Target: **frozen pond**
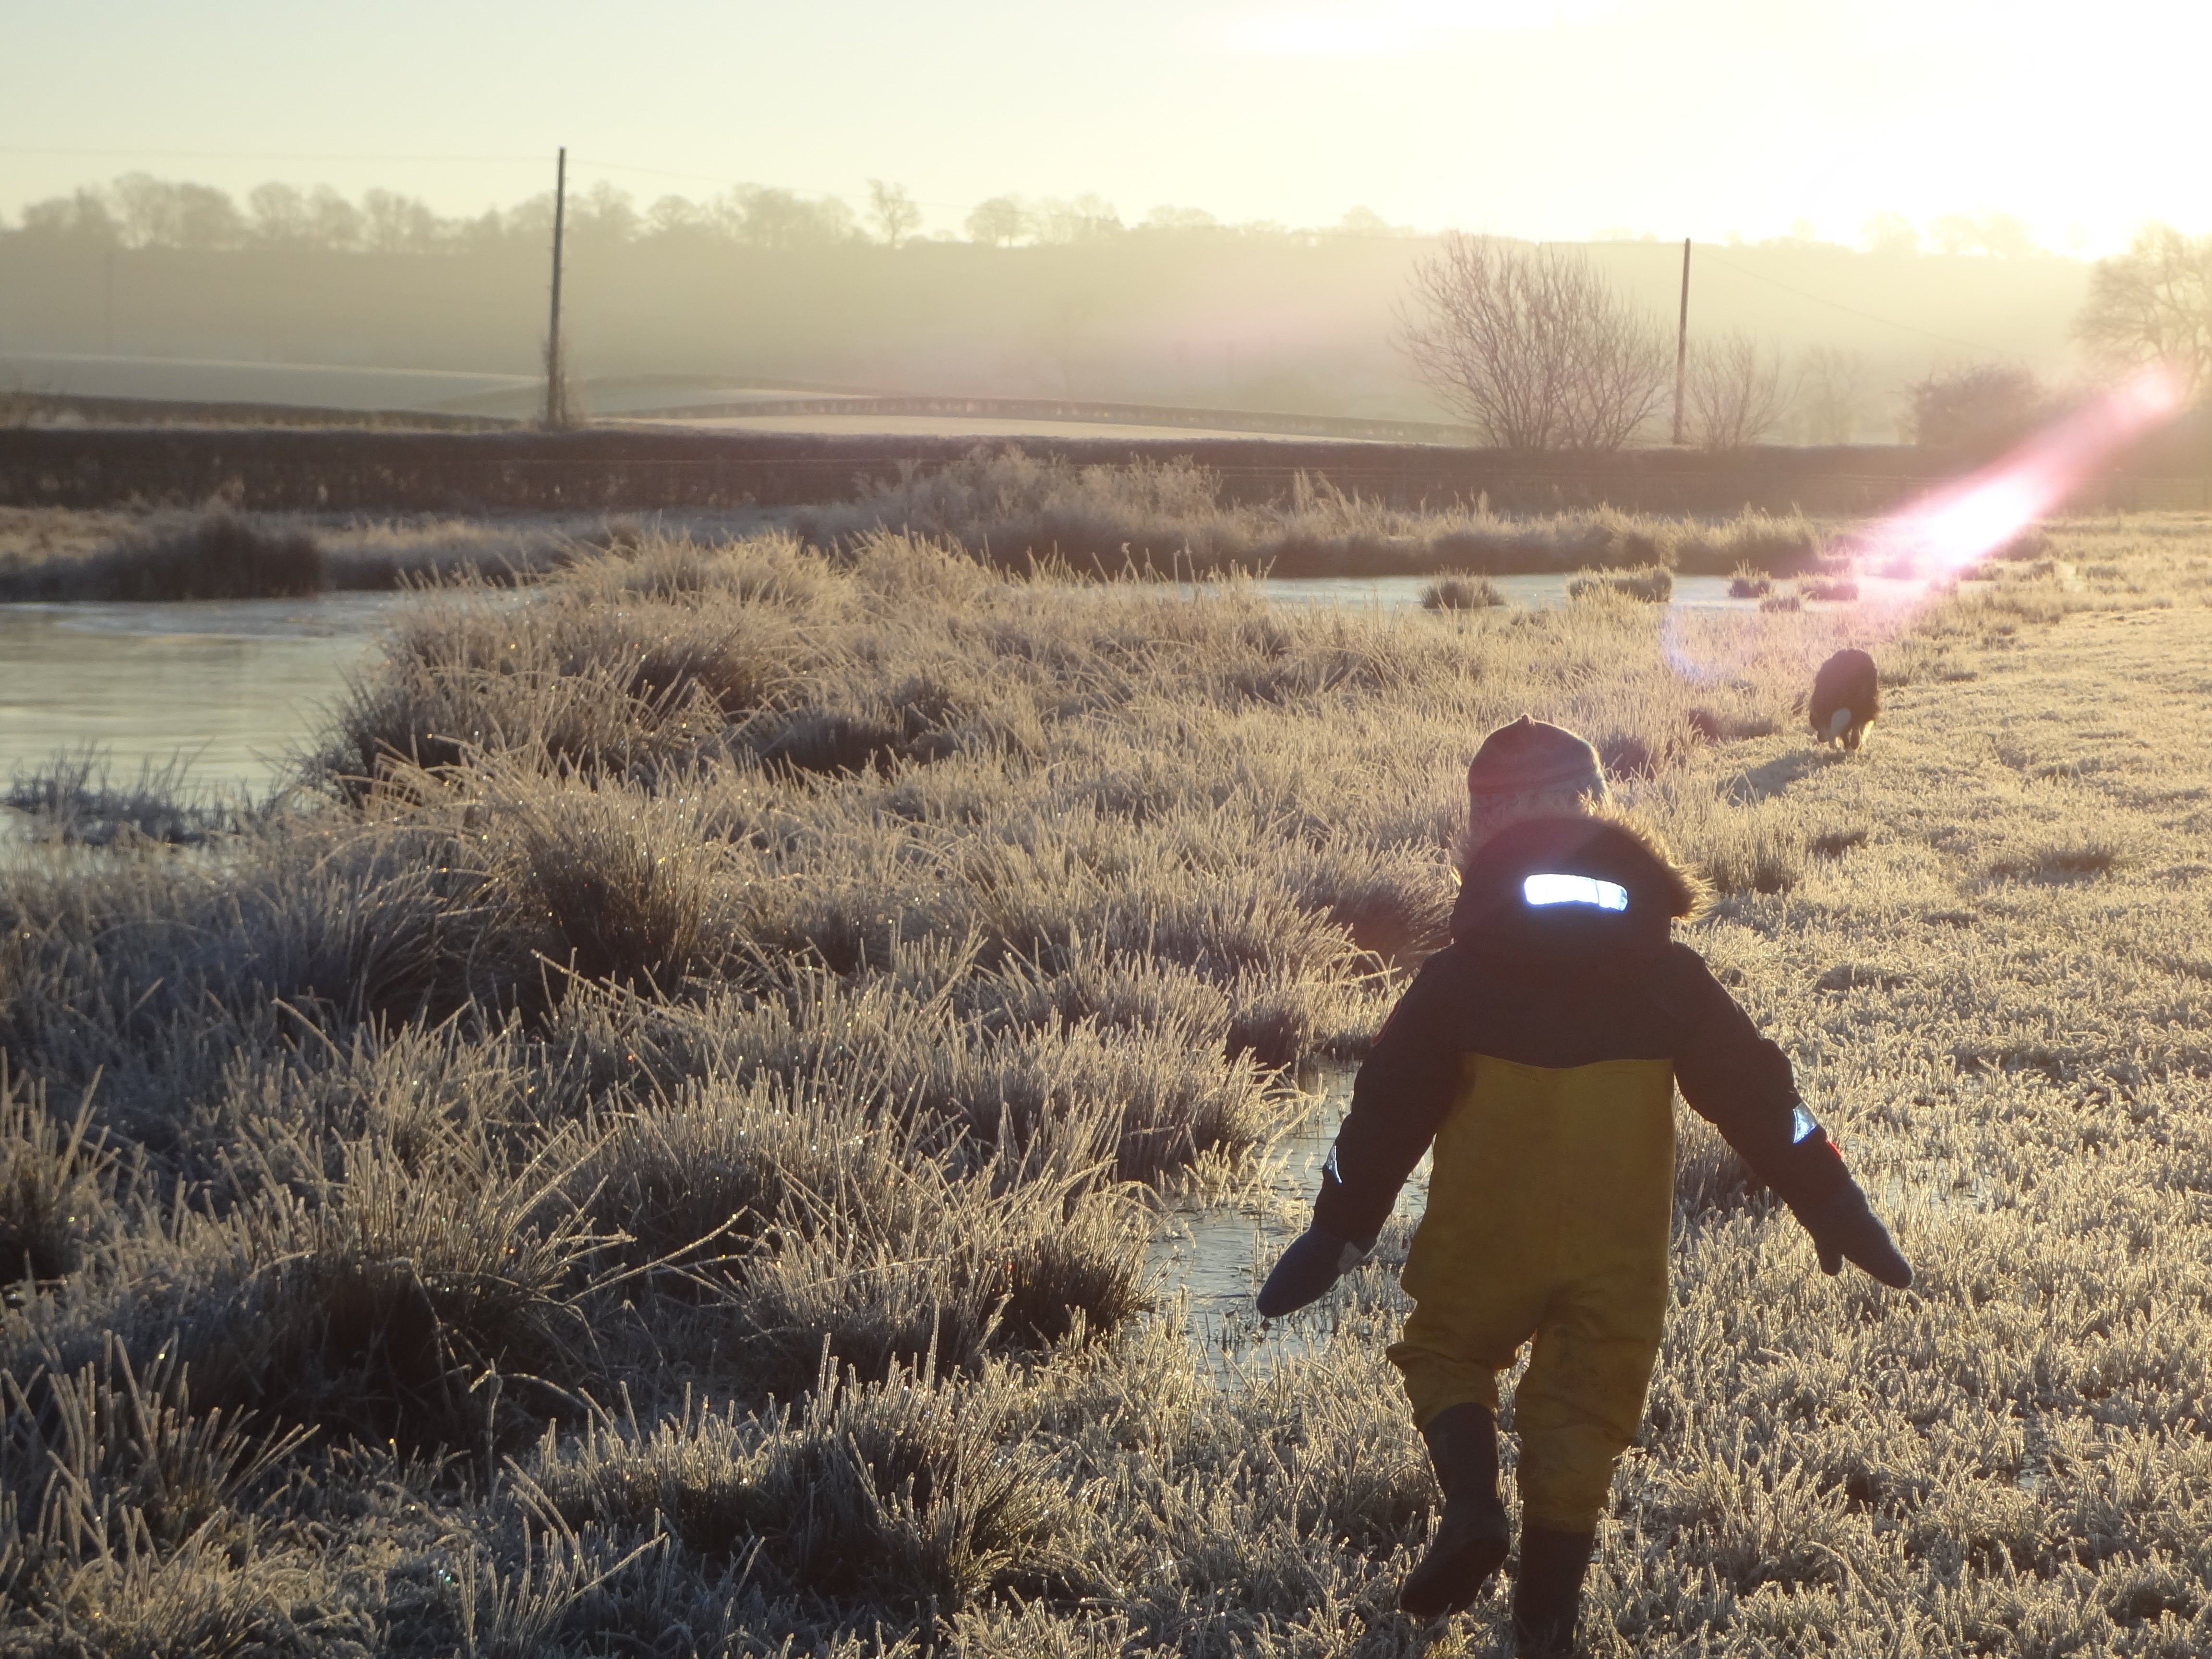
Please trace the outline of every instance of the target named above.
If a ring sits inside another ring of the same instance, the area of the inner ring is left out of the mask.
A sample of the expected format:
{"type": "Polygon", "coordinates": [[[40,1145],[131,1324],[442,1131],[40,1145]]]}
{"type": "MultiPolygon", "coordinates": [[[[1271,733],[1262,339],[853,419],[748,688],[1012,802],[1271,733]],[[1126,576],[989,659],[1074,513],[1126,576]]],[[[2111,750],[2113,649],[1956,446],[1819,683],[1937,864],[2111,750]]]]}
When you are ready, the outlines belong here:
{"type": "Polygon", "coordinates": [[[343,690],[348,676],[371,664],[375,635],[405,594],[335,593],[305,599],[178,603],[87,603],[0,605],[0,783],[63,754],[96,750],[118,784],[183,758],[190,786],[225,794],[264,795],[283,779],[289,758],[307,744],[343,690]]]}
{"type": "MultiPolygon", "coordinates": [[[[1419,609],[1423,592],[1439,578],[1433,576],[1396,576],[1369,579],[1346,577],[1260,579],[1255,586],[1274,602],[1304,605],[1331,604],[1390,611],[1419,609]]],[[[1729,597],[1730,577],[1677,574],[1673,581],[1669,608],[1758,612],[1760,600],[1729,597]]],[[[1510,605],[1542,609],[1567,604],[1569,583],[1586,572],[1566,573],[1492,576],[1487,579],[1510,605]]],[[[1923,596],[1929,585],[1923,580],[1857,576],[1860,601],[1875,605],[1923,596]]],[[[1788,591],[1790,582],[1778,582],[1778,590],[1788,591]]],[[[1824,608],[1828,602],[1808,601],[1824,608]]],[[[1199,591],[1186,583],[1185,592],[1199,591]]]]}

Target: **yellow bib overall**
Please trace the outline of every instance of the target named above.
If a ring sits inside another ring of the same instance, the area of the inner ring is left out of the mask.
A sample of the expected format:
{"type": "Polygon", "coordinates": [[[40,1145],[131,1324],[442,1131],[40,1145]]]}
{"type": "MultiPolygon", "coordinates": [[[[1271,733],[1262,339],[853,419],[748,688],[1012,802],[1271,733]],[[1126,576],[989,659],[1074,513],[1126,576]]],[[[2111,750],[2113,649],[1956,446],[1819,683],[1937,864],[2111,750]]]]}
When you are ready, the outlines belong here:
{"type": "Polygon", "coordinates": [[[1519,1483],[1527,1522],[1560,1531],[1588,1531],[1606,1506],[1614,1462],[1633,1440],[1663,1328],[1674,1176],[1674,1066],[1665,1059],[1625,1059],[1550,1068],[1474,1054],[1464,1057],[1460,1092],[1436,1135],[1428,1198],[1401,1281],[1417,1305],[1388,1355],[1402,1374],[1417,1425],[1460,1402],[1498,1407],[1498,1376],[1533,1338],[1531,1363],[1514,1396],[1514,1416],[1521,1443],[1519,1483]]]}

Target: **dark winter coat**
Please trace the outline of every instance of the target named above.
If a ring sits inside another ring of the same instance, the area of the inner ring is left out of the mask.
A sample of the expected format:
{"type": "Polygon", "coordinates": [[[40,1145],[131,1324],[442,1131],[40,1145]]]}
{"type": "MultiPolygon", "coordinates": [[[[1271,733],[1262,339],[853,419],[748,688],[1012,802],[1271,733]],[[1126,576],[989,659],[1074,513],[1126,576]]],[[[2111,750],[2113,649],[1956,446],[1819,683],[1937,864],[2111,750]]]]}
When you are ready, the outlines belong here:
{"type": "Polygon", "coordinates": [[[1802,1109],[1787,1056],[1754,1026],[1691,946],[1671,939],[1670,922],[1695,910],[1695,886],[1644,836],[1612,819],[1573,817],[1522,822],[1497,835],[1471,858],[1451,921],[1452,942],[1425,964],[1390,1017],[1360,1073],[1316,1203],[1315,1224],[1336,1237],[1366,1243],[1376,1236],[1405,1181],[1452,1110],[1479,1056],[1548,1071],[1621,1060],[1668,1062],[1685,1101],[1718,1128],[1759,1178],[1793,1206],[1815,1205],[1850,1182],[1836,1148],[1802,1109]],[[1540,873],[1591,878],[1626,895],[1625,909],[1584,902],[1528,903],[1525,879],[1540,873]]]}

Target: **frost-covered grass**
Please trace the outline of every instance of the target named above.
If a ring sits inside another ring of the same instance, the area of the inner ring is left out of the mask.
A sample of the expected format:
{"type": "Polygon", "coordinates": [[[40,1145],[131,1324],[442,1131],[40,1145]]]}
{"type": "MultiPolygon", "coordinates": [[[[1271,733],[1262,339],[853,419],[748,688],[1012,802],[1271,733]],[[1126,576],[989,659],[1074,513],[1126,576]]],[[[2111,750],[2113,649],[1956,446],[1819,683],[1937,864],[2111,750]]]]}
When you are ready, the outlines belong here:
{"type": "Polygon", "coordinates": [[[1591,1652],[2197,1652],[2212,1635],[2206,1364],[2212,1350],[2212,1101],[2203,852],[2212,759],[2198,681],[2212,529],[2168,520],[2062,527],[2045,558],[1913,617],[1859,610],[1680,617],[1604,596],[1555,611],[1273,611],[1250,589],[1020,580],[902,537],[866,538],[834,559],[776,538],[708,548],[656,537],[575,558],[529,603],[427,595],[331,727],[300,809],[242,818],[212,849],[21,850],[0,874],[0,1178],[10,1306],[0,1325],[0,1651],[761,1652],[1484,1653],[1503,1635],[1495,1597],[1431,1645],[1389,1611],[1436,1499],[1382,1349],[1403,1307],[1382,1254],[1247,1375],[1219,1379],[1143,1264],[1156,1206],[1178,1194],[1256,1200],[1268,1141],[1305,1109],[1279,1067],[1302,1054],[1357,1056],[1402,974],[1438,940],[1466,759],[1486,727],[1526,709],[1589,732],[1644,810],[1722,893],[1692,937],[1781,1042],[1921,1275],[1906,1296],[1819,1274],[1809,1245],[1693,1121],[1679,1170],[1674,1309],[1644,1437],[1619,1480],[1583,1626],[1591,1652]],[[1816,751],[1791,711],[1816,662],[1842,641],[1870,644],[1889,684],[1863,753],[1816,751]]]}
{"type": "Polygon", "coordinates": [[[1286,497],[1259,503],[1225,497],[1218,473],[1188,460],[1078,466],[1011,449],[978,448],[961,461],[861,490],[854,500],[798,511],[793,521],[810,542],[836,548],[883,530],[955,540],[973,554],[1019,571],[1042,558],[1086,573],[1170,575],[1264,570],[1282,577],[1571,572],[1582,568],[1656,565],[1698,574],[1726,574],[1742,565],[1793,570],[1819,563],[1825,534],[1802,515],[1745,512],[1710,520],[1674,517],[1606,507],[1529,514],[1493,513],[1486,498],[1396,506],[1301,473],[1286,497]]]}

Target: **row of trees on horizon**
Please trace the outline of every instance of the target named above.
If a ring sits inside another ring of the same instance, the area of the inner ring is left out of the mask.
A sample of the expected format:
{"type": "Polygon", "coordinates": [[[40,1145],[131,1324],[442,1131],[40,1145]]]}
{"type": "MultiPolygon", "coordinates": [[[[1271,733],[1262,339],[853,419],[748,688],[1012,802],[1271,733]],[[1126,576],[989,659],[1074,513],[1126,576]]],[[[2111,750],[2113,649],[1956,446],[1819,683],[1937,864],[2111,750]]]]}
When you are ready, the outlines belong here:
{"type": "MultiPolygon", "coordinates": [[[[1042,203],[994,198],[968,216],[968,246],[1089,250],[1100,257],[1006,264],[880,258],[919,240],[921,211],[902,188],[877,180],[864,218],[842,202],[761,187],[733,190],[706,204],[666,196],[645,210],[604,181],[572,193],[567,209],[578,310],[602,373],[687,372],[707,363],[766,380],[905,393],[1063,397],[1419,419],[1449,414],[1504,447],[1599,449],[1674,438],[1713,450],[1775,441],[1840,445],[1878,433],[1948,448],[1975,446],[2033,424],[2109,375],[2148,360],[2171,362],[2197,387],[2212,386],[2212,240],[2155,225],[2096,266],[2027,259],[2019,222],[1985,215],[1978,259],[1916,264],[1911,226],[1892,215],[1869,222],[1863,260],[1823,286],[1868,309],[1915,317],[1907,332],[1975,327],[1958,285],[2033,295],[2077,362],[1980,352],[1964,364],[1922,348],[1918,362],[1826,321],[1791,333],[1769,312],[1694,314],[1682,410],[1674,418],[1674,253],[1409,231],[1356,208],[1329,232],[1220,224],[1198,210],[1158,209],[1133,226],[1096,196],[1042,203]],[[1267,252],[1334,240],[1349,257],[1313,264],[1267,252]],[[1909,308],[1948,285],[1952,313],[1927,317],[1909,308]],[[809,258],[736,258],[760,249],[812,251],[809,258]]],[[[264,184],[240,204],[213,187],[135,174],[30,206],[0,242],[19,251],[3,344],[82,349],[88,338],[161,355],[459,366],[525,351],[541,319],[534,271],[552,232],[550,194],[471,220],[441,219],[416,198],[264,184]],[[219,257],[147,267],[154,287],[83,283],[76,250],[174,250],[219,257]],[[282,257],[291,252],[470,255],[392,267],[342,259],[306,282],[282,257]]],[[[1956,225],[1938,248],[1964,246],[1956,225]]]]}
{"type": "MultiPolygon", "coordinates": [[[[1671,438],[1711,450],[1743,449],[1795,422],[1817,442],[1847,441],[1867,374],[1863,356],[1816,347],[1787,366],[1781,353],[1741,330],[1700,337],[1680,373],[1674,338],[1658,317],[1620,295],[1579,250],[1449,233],[1413,264],[1393,343],[1440,400],[1497,447],[1612,452],[1659,429],[1670,384],[1674,391],[1671,438]]],[[[2212,240],[2152,226],[2123,254],[2098,263],[2072,331],[2086,355],[2092,385],[2158,363],[2199,398],[2212,390],[2212,240]]],[[[2052,389],[2023,365],[1990,362],[1937,369],[1903,389],[1905,435],[1921,445],[1957,452],[2011,442],[2090,388],[2052,389]]]]}
{"type": "MultiPolygon", "coordinates": [[[[248,191],[243,204],[219,187],[137,172],[26,205],[13,228],[0,215],[0,234],[108,247],[226,251],[256,247],[395,254],[463,253],[550,238],[555,210],[551,191],[474,216],[441,216],[421,198],[374,187],[351,199],[331,186],[268,181],[248,191]]],[[[603,179],[573,192],[566,206],[567,232],[583,245],[670,240],[783,249],[866,243],[890,247],[958,238],[923,234],[924,212],[904,185],[872,179],[864,204],[772,186],[740,185],[702,201],[668,193],[641,207],[632,193],[603,179]]],[[[1354,205],[1333,226],[1300,228],[1266,221],[1225,222],[1203,209],[1159,205],[1133,223],[1098,195],[1034,199],[1008,193],[975,204],[961,223],[966,242],[994,247],[1085,246],[1129,236],[1191,235],[1309,242],[1340,238],[1414,238],[1431,234],[1354,205]]],[[[2004,211],[1937,216],[1923,227],[1893,210],[1867,219],[1857,246],[1885,258],[1929,254],[2012,258],[2057,257],[2024,218],[2004,211]]],[[[1801,220],[1788,235],[1753,245],[1839,248],[1801,220]]],[[[1660,240],[1656,234],[1609,229],[1593,240],[1660,240]]]]}

